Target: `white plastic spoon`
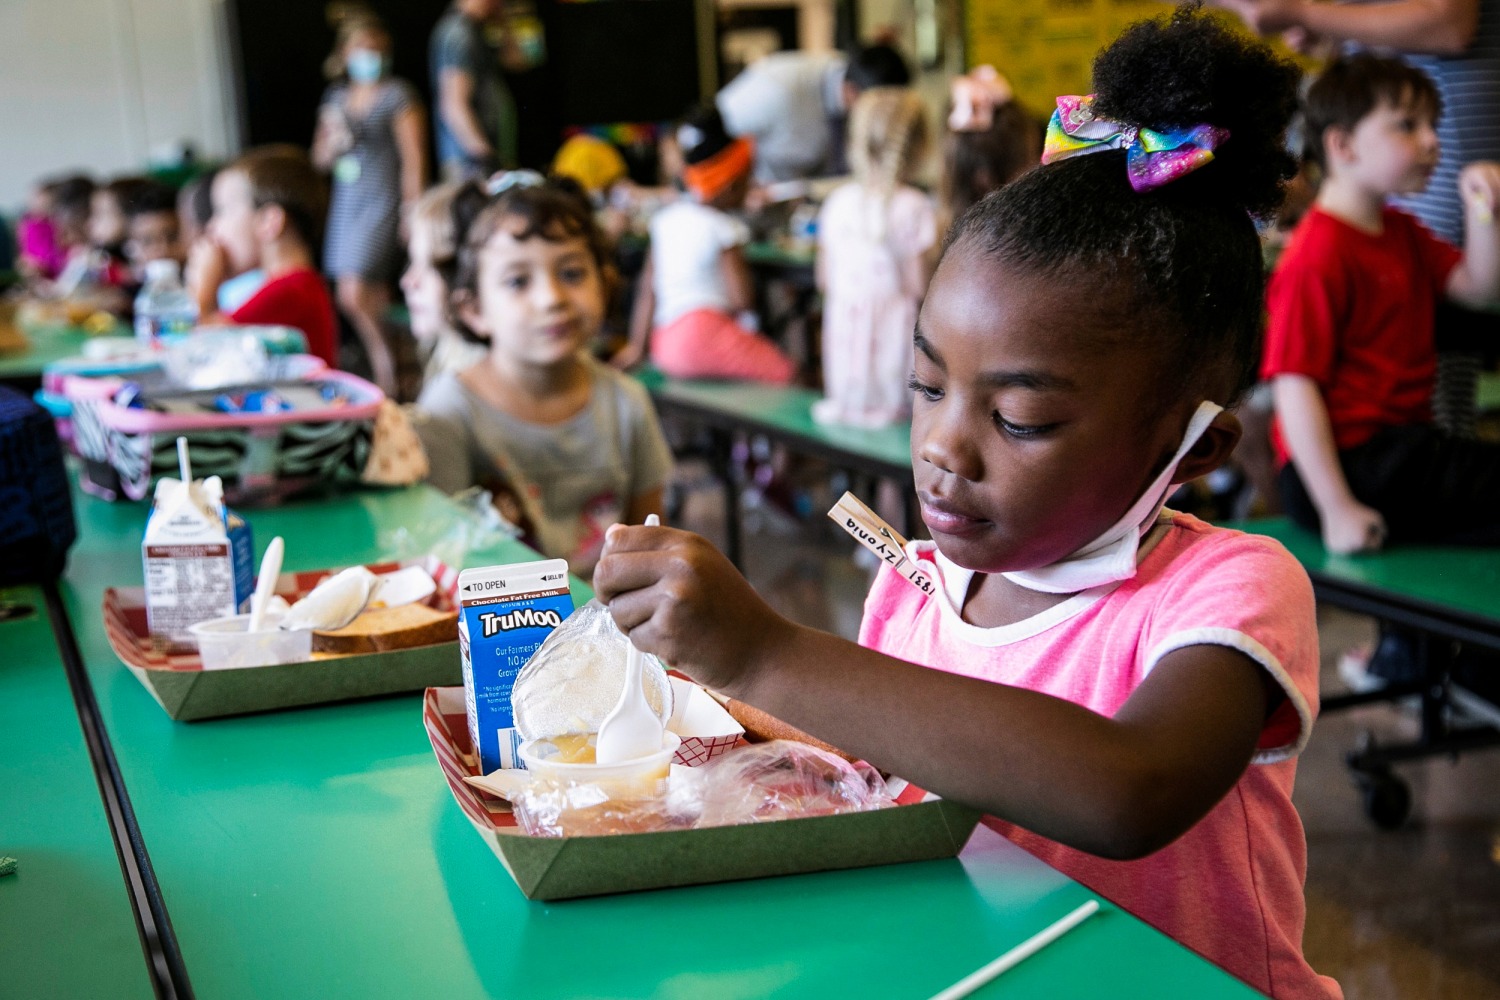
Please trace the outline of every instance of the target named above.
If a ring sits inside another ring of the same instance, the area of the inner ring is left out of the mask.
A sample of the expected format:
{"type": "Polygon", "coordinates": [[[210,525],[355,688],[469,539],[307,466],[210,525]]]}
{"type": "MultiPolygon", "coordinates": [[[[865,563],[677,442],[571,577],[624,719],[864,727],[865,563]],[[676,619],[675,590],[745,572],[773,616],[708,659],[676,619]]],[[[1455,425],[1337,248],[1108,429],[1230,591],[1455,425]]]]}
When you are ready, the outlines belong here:
{"type": "Polygon", "coordinates": [[[260,631],[267,605],[273,595],[276,581],[282,567],[284,552],[284,542],[281,536],[275,536],[267,547],[260,566],[257,585],[251,600],[251,608],[247,631],[252,633],[260,631]]]}
{"type": "MultiPolygon", "coordinates": [[[[644,654],[631,642],[628,646],[624,685],[619,701],[600,726],[596,742],[596,759],[599,764],[617,764],[658,752],[662,747],[663,727],[660,719],[647,702],[642,685],[644,654]]],[[[652,526],[659,525],[659,518],[653,513],[646,518],[645,525],[652,526]]]]}

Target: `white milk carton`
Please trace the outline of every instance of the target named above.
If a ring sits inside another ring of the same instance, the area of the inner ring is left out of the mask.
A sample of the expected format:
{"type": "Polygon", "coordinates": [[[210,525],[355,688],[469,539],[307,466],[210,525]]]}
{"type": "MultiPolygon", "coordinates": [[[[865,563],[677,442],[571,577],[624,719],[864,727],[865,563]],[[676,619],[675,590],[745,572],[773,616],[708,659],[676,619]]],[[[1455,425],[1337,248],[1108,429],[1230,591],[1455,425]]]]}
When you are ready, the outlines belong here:
{"type": "Polygon", "coordinates": [[[514,728],[511,693],[519,673],[548,636],[574,609],[568,585],[567,561],[555,559],[464,570],[459,576],[457,594],[460,605],[459,633],[467,719],[474,752],[485,775],[496,769],[522,767],[514,750],[521,741],[514,728]]]}
{"type": "Polygon", "coordinates": [[[142,543],[148,629],[157,642],[172,648],[192,648],[195,644],[187,628],[201,621],[245,612],[254,588],[253,547],[249,523],[224,505],[219,477],[188,483],[165,477],[158,482],[142,543]]]}

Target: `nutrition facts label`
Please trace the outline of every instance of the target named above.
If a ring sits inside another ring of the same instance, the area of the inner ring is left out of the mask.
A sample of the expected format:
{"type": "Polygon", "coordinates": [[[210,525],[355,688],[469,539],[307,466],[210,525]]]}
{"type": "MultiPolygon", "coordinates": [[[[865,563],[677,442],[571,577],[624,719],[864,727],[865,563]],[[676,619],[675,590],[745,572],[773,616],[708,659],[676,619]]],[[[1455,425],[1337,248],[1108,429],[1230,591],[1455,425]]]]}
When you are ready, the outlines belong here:
{"type": "Polygon", "coordinates": [[[228,544],[200,545],[146,546],[144,564],[149,626],[153,635],[164,635],[175,641],[189,641],[188,626],[207,619],[235,614],[233,564],[228,544]]]}

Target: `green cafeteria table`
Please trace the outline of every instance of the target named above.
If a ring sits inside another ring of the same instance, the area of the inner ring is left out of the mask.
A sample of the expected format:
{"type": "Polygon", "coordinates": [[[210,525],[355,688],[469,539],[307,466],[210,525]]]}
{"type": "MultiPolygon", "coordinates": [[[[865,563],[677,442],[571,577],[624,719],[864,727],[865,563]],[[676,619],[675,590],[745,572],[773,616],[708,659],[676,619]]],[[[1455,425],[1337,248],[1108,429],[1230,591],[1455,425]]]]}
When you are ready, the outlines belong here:
{"type": "Polygon", "coordinates": [[[27,327],[23,331],[31,345],[26,350],[0,353],[0,382],[8,382],[32,389],[39,384],[44,367],[54,362],[81,354],[86,343],[99,338],[92,336],[80,327],[61,325],[27,327]]]}
{"type": "Polygon", "coordinates": [[[1317,601],[1411,629],[1422,676],[1372,690],[1324,697],[1320,714],[1377,702],[1396,702],[1414,694],[1420,701],[1420,731],[1414,741],[1378,743],[1368,733],[1346,760],[1362,791],[1367,815],[1381,827],[1393,829],[1405,821],[1411,805],[1410,789],[1390,768],[1394,764],[1500,745],[1500,707],[1454,683],[1455,641],[1500,652],[1500,560],[1492,550],[1460,546],[1398,545],[1376,552],[1340,556],[1328,553],[1317,534],[1301,529],[1285,517],[1235,522],[1226,526],[1271,537],[1282,543],[1308,572],[1317,601]],[[1458,705],[1478,721],[1457,718],[1451,707],[1458,705]]]}
{"type": "Polygon", "coordinates": [[[812,416],[812,407],[822,394],[807,388],[746,382],[669,379],[652,366],[636,370],[635,377],[647,388],[659,413],[706,428],[711,436],[710,459],[725,490],[724,511],[727,542],[726,555],[737,565],[741,565],[740,490],[738,471],[732,467],[731,456],[734,434],[762,435],[798,454],[820,458],[836,468],[894,482],[900,489],[903,505],[900,530],[909,536],[916,530],[916,514],[911,482],[910,422],[872,429],[818,423],[812,416]]]}
{"type": "Polygon", "coordinates": [[[125,882],[67,679],[47,616],[42,592],[33,586],[0,590],[0,604],[34,609],[27,615],[0,621],[0,753],[0,855],[18,859],[17,873],[0,878],[0,995],[12,997],[73,997],[150,998],[152,986],[125,882]]]}
{"type": "MultiPolygon", "coordinates": [[[[104,587],[140,585],[139,541],[146,508],[79,497],[80,536],[62,589],[193,989],[202,998],[363,996],[520,997],[928,997],[1090,900],[1089,892],[982,827],[959,859],[549,903],[528,902],[453,803],[424,735],[418,694],[196,723],[173,723],[114,656],[96,620],[104,587]]],[[[1251,997],[1259,994],[1122,912],[1110,907],[975,995],[985,997],[1251,997]]],[[[408,490],[361,493],[248,512],[259,552],[277,533],[285,537],[288,571],[416,554],[466,517],[430,488],[408,490]]],[[[469,556],[470,566],[528,557],[521,545],[510,543],[469,556]]]]}

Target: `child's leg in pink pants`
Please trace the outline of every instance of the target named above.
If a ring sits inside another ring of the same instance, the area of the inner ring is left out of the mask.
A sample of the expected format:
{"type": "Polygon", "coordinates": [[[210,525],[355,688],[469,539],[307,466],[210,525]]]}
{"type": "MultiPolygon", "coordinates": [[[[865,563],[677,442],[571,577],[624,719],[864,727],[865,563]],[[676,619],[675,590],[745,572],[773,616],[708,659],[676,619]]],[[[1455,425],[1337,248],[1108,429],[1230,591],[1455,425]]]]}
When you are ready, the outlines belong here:
{"type": "Polygon", "coordinates": [[[790,383],[795,376],[795,363],[767,338],[745,329],[724,313],[709,308],[691,311],[652,333],[651,356],[653,363],[671,378],[733,379],[782,384],[790,383]]]}

